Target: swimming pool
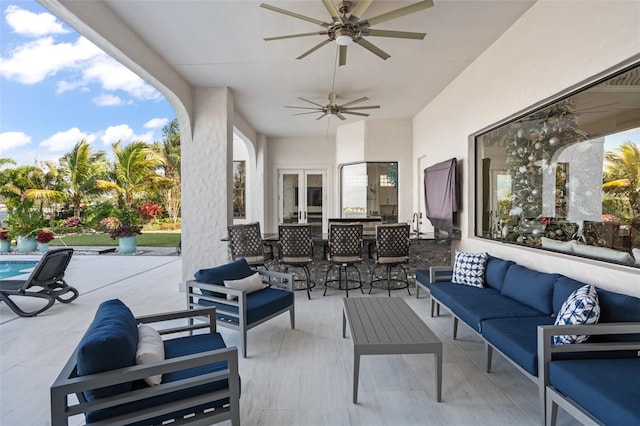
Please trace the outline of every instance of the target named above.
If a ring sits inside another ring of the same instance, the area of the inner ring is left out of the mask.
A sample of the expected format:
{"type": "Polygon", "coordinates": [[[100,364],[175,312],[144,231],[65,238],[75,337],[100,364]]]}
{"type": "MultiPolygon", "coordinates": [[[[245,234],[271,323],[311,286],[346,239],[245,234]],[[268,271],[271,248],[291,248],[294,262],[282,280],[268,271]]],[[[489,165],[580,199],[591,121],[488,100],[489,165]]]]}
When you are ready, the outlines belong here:
{"type": "Polygon", "coordinates": [[[25,272],[20,272],[32,268],[39,262],[36,261],[0,261],[0,279],[2,279],[24,274],[25,272]]]}

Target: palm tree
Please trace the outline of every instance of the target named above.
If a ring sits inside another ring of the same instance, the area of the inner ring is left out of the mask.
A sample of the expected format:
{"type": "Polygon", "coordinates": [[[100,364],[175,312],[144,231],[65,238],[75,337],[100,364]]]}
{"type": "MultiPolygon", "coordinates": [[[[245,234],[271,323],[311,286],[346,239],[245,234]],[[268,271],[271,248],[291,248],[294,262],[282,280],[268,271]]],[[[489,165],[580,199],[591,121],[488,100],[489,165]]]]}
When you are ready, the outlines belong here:
{"type": "Polygon", "coordinates": [[[630,141],[626,141],[615,150],[605,152],[605,166],[603,191],[624,197],[628,200],[629,205],[633,212],[634,217],[640,214],[640,146],[630,141]]]}
{"type": "Polygon", "coordinates": [[[163,135],[163,141],[154,143],[152,148],[163,160],[164,164],[161,168],[165,177],[169,180],[161,189],[166,210],[173,223],[175,223],[180,214],[181,198],[181,146],[179,130],[177,119],[174,119],[162,129],[163,135]]]}
{"type": "Polygon", "coordinates": [[[100,188],[111,191],[117,194],[120,206],[125,208],[127,214],[131,214],[135,200],[139,197],[167,182],[167,178],[157,173],[157,169],[164,165],[163,159],[144,142],[134,142],[122,148],[120,140],[112,145],[114,154],[114,161],[112,165],[111,180],[98,180],[97,183],[100,188]]]}
{"type": "Polygon", "coordinates": [[[98,187],[97,183],[99,179],[103,179],[107,170],[108,165],[104,151],[93,151],[89,143],[83,139],[77,143],[71,151],[60,158],[60,166],[64,181],[67,185],[66,190],[67,195],[70,200],[73,207],[74,217],[79,218],[81,205],[87,199],[100,194],[103,190],[98,187]]]}

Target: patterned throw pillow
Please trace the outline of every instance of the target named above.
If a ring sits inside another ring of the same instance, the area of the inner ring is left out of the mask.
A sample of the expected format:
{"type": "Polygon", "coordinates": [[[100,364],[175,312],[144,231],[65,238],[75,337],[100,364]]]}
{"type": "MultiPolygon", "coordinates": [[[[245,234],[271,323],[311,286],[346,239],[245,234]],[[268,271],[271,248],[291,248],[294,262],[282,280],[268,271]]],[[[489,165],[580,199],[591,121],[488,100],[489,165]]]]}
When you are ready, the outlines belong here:
{"type": "Polygon", "coordinates": [[[483,287],[485,271],[485,267],[487,259],[487,253],[467,253],[456,250],[455,257],[452,279],[452,282],[477,287],[483,287]]]}
{"type": "MultiPolygon", "coordinates": [[[[564,302],[555,320],[555,325],[563,325],[594,324],[598,321],[600,314],[600,310],[598,296],[595,287],[588,285],[584,285],[572,293],[564,302]]],[[[578,343],[582,343],[588,339],[589,335],[560,335],[553,337],[553,343],[556,345],[578,343]]]]}

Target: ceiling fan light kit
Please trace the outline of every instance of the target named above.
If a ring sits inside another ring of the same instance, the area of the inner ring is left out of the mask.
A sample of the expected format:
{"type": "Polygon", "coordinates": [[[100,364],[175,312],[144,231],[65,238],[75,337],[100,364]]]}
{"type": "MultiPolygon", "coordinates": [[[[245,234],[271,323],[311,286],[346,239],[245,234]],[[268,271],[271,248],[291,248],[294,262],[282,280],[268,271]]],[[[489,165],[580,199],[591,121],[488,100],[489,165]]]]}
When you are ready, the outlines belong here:
{"type": "MultiPolygon", "coordinates": [[[[299,61],[334,40],[339,47],[337,61],[339,66],[346,66],[347,46],[356,43],[385,61],[390,55],[364,38],[367,37],[384,37],[423,40],[426,33],[372,29],[371,26],[402,17],[428,8],[433,6],[433,0],[425,0],[385,13],[365,19],[361,17],[372,4],[373,0],[360,0],[354,9],[351,1],[339,1],[337,8],[332,0],[321,0],[331,17],[331,22],[327,22],[264,3],[259,6],[263,8],[321,26],[321,31],[263,38],[268,41],[320,35],[326,38],[296,58],[299,61]]],[[[290,108],[310,109],[314,111],[293,114],[300,115],[321,112],[322,114],[318,119],[328,115],[334,115],[343,121],[347,118],[342,114],[349,114],[368,117],[369,114],[352,111],[358,109],[371,109],[380,108],[380,105],[361,107],[346,107],[369,99],[365,97],[337,106],[335,94],[332,87],[328,105],[322,105],[303,98],[298,98],[312,104],[316,107],[307,107],[285,106],[290,108]]]]}

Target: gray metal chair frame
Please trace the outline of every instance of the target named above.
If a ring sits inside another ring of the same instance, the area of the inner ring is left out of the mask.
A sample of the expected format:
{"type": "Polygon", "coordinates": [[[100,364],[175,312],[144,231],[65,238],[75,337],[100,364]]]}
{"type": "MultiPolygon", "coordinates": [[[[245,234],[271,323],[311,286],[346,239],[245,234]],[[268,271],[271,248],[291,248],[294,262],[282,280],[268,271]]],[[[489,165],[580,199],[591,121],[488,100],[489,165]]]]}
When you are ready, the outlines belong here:
{"type": "MultiPolygon", "coordinates": [[[[180,413],[172,424],[209,425],[228,420],[234,425],[240,425],[240,380],[238,370],[238,351],[236,347],[228,347],[210,351],[197,352],[171,359],[77,377],[77,347],[50,389],[51,401],[51,422],[52,426],[67,425],[70,417],[99,409],[109,408],[151,397],[168,394],[185,389],[200,387],[222,380],[227,380],[229,385],[225,388],[201,393],[191,397],[168,402],[158,406],[142,409],[110,419],[106,419],[99,424],[126,424],[147,422],[159,415],[170,413],[180,413]],[[141,389],[136,389],[109,397],[91,401],[85,399],[83,392],[108,386],[131,382],[155,375],[193,369],[219,362],[227,362],[227,368],[216,373],[193,375],[178,381],[141,389]],[[199,406],[206,402],[220,400],[228,397],[229,402],[225,406],[204,412],[199,406]],[[67,397],[73,394],[77,395],[78,403],[67,397]]],[[[158,330],[163,337],[179,337],[185,333],[204,330],[212,334],[216,333],[216,308],[203,309],[180,311],[136,317],[137,323],[163,323],[168,321],[178,325],[174,327],[158,330]],[[207,319],[205,323],[184,325],[184,319],[191,319],[195,317],[207,319]]],[[[190,345],[188,336],[183,344],[190,345]]]]}
{"type": "Polygon", "coordinates": [[[337,283],[336,288],[341,290],[343,281],[342,276],[344,272],[344,287],[347,298],[350,290],[360,289],[363,295],[361,274],[356,265],[362,261],[361,252],[363,245],[363,226],[361,223],[355,224],[342,224],[332,223],[329,228],[328,253],[327,260],[331,263],[325,275],[325,289],[323,295],[326,295],[327,288],[333,287],[332,283],[337,283]],[[335,265],[338,267],[338,279],[329,280],[329,274],[335,265]],[[349,267],[355,270],[358,276],[358,280],[350,280],[348,274],[349,267]],[[350,288],[350,282],[357,283],[350,288]]]}
{"type": "Polygon", "coordinates": [[[314,245],[311,236],[311,224],[281,224],[279,227],[279,239],[278,243],[279,263],[285,266],[285,272],[288,272],[289,267],[297,268],[301,268],[305,275],[305,279],[296,281],[304,281],[306,285],[302,288],[295,287],[296,290],[306,289],[308,299],[311,299],[310,294],[311,290],[316,286],[316,283],[311,281],[310,277],[310,273],[308,265],[313,261],[313,249],[314,245]]]}
{"type": "Polygon", "coordinates": [[[273,258],[272,253],[265,251],[265,246],[262,239],[262,235],[259,222],[252,222],[254,223],[231,225],[228,226],[229,245],[232,261],[241,258],[245,258],[248,264],[253,267],[261,266],[268,270],[265,262],[273,258]]]}
{"type": "Polygon", "coordinates": [[[403,265],[408,264],[409,256],[409,246],[410,228],[408,224],[388,224],[376,226],[376,261],[372,273],[369,295],[376,284],[386,284],[386,288],[390,297],[391,295],[391,290],[400,290],[406,288],[410,295],[408,274],[403,265]],[[376,270],[379,266],[385,268],[386,273],[384,277],[376,277],[376,270]],[[400,270],[395,278],[392,278],[392,268],[399,268],[400,270]],[[405,276],[402,280],[402,272],[405,276]]]}
{"type": "Polygon", "coordinates": [[[62,303],[70,303],[79,296],[78,290],[68,285],[63,277],[75,250],[71,248],[62,248],[49,251],[45,253],[26,280],[0,280],[0,301],[4,302],[18,315],[24,317],[33,317],[52,307],[56,300],[62,303]],[[45,306],[34,310],[26,311],[18,306],[12,299],[14,297],[33,297],[42,299],[47,302],[45,306]],[[33,291],[33,287],[41,289],[33,291]]]}

